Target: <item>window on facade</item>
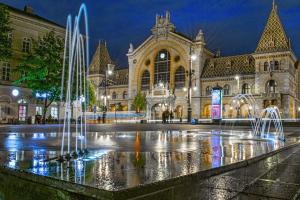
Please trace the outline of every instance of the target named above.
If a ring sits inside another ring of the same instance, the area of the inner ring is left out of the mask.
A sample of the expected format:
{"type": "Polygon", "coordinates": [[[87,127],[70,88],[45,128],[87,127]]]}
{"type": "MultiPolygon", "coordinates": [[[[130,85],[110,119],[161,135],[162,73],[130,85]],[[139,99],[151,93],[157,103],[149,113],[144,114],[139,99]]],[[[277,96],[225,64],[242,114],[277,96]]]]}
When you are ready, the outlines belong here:
{"type": "Polygon", "coordinates": [[[250,88],[249,84],[245,83],[242,85],[242,94],[250,94],[250,88]]]}
{"type": "Polygon", "coordinates": [[[154,68],[154,84],[156,84],[160,81],[162,81],[164,83],[169,83],[170,79],[170,55],[168,51],[164,49],[160,50],[155,59],[154,68]]]}
{"type": "Polygon", "coordinates": [[[274,80],[270,80],[267,82],[266,89],[266,93],[275,93],[276,91],[277,86],[277,82],[274,80]]]}
{"type": "Polygon", "coordinates": [[[11,113],[10,107],[9,107],[5,105],[0,105],[0,118],[6,118],[8,114],[9,116],[11,113]]]}
{"type": "Polygon", "coordinates": [[[127,99],[127,91],[124,91],[123,94],[123,99],[127,99]]]}
{"type": "Polygon", "coordinates": [[[178,67],[175,73],[175,88],[183,88],[185,85],[185,70],[183,66],[179,66],[181,67],[178,67]]]}
{"type": "Polygon", "coordinates": [[[223,88],[223,94],[225,95],[229,95],[230,93],[230,87],[227,83],[223,88]]]}
{"type": "Polygon", "coordinates": [[[150,74],[148,70],[145,70],[142,75],[141,82],[141,90],[149,90],[150,88],[150,74]]]}
{"type": "Polygon", "coordinates": [[[27,106],[23,105],[19,105],[19,121],[25,121],[26,120],[27,112],[27,106]]]}
{"type": "Polygon", "coordinates": [[[112,99],[116,99],[117,97],[117,96],[116,92],[113,92],[112,95],[112,99]]]}
{"type": "Polygon", "coordinates": [[[42,107],[41,106],[37,106],[36,109],[36,115],[42,115],[42,107]]]}
{"type": "Polygon", "coordinates": [[[206,89],[206,96],[212,95],[211,94],[211,90],[213,89],[209,86],[207,86],[206,89]]]}
{"type": "Polygon", "coordinates": [[[54,119],[58,119],[58,107],[51,107],[51,117],[54,119]]]}
{"type": "Polygon", "coordinates": [[[30,50],[30,46],[31,42],[29,38],[24,38],[22,44],[22,51],[28,53],[30,50]]]}
{"type": "Polygon", "coordinates": [[[264,71],[268,71],[269,69],[269,64],[270,63],[266,62],[264,64],[264,71]]]}
{"type": "Polygon", "coordinates": [[[8,40],[10,43],[10,47],[12,47],[12,33],[9,33],[8,36],[8,40]]]}
{"type": "Polygon", "coordinates": [[[8,63],[3,63],[2,66],[2,80],[9,81],[10,79],[10,73],[11,69],[10,68],[10,64],[8,63]]]}
{"type": "Polygon", "coordinates": [[[277,61],[275,61],[274,66],[274,70],[279,70],[279,62],[277,61]]]}

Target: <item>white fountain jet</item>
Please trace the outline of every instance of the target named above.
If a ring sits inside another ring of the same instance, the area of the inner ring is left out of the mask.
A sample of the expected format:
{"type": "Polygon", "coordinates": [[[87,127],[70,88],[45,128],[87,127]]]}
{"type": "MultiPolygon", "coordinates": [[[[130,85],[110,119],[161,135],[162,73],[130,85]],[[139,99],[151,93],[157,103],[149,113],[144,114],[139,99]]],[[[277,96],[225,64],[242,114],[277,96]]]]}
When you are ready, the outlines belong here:
{"type": "Polygon", "coordinates": [[[64,156],[70,158],[71,148],[71,130],[72,106],[75,117],[75,128],[76,132],[75,141],[75,148],[74,153],[77,154],[78,150],[78,141],[80,141],[80,151],[82,152],[86,147],[86,133],[87,129],[86,124],[86,113],[89,100],[89,87],[87,81],[89,70],[89,39],[88,22],[86,5],[82,4],[77,15],[74,20],[74,25],[72,28],[72,16],[68,14],[67,21],[65,39],[65,45],[63,59],[63,69],[61,83],[61,101],[64,102],[64,119],[63,132],[61,144],[61,158],[64,156]],[[65,138],[67,133],[67,152],[64,152],[65,138]],[[84,34],[81,35],[80,28],[84,26],[84,34]],[[84,16],[84,23],[80,22],[84,16]]]}

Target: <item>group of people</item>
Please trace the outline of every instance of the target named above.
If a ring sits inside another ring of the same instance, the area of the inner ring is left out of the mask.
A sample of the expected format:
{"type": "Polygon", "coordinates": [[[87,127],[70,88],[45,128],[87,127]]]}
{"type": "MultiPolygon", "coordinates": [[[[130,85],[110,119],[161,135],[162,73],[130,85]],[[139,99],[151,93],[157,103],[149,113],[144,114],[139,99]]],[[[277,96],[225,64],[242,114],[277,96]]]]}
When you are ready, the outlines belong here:
{"type": "Polygon", "coordinates": [[[170,112],[167,108],[167,110],[163,111],[162,116],[162,122],[165,123],[172,123],[172,122],[174,118],[174,114],[172,110],[170,112]]]}

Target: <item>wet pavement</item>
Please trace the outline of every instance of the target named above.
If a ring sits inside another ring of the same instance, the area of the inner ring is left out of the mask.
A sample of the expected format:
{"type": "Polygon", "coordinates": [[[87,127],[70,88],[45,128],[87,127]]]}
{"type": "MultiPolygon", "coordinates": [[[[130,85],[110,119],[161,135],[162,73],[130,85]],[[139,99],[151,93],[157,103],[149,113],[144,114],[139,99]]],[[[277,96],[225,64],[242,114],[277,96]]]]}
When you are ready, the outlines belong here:
{"type": "MultiPolygon", "coordinates": [[[[67,163],[61,164],[55,161],[46,162],[44,161],[59,156],[61,144],[61,134],[57,132],[48,132],[24,133],[20,132],[0,133],[0,163],[13,168],[25,169],[30,172],[41,175],[48,176],[94,187],[114,191],[160,181],[186,175],[211,168],[215,168],[255,157],[272,151],[297,141],[298,139],[290,136],[285,143],[274,139],[271,136],[266,139],[260,139],[255,137],[248,131],[243,130],[239,131],[236,130],[232,131],[202,130],[194,129],[196,130],[166,131],[145,131],[123,132],[89,132],[87,138],[87,145],[90,152],[87,157],[67,163]]],[[[232,176],[225,176],[224,183],[232,181],[232,176]]],[[[73,139],[72,148],[74,150],[75,144],[74,140],[75,132],[72,136],[73,139]]],[[[235,187],[235,184],[230,184],[231,187],[235,187]]],[[[243,185],[237,184],[236,187],[243,185]]]]}

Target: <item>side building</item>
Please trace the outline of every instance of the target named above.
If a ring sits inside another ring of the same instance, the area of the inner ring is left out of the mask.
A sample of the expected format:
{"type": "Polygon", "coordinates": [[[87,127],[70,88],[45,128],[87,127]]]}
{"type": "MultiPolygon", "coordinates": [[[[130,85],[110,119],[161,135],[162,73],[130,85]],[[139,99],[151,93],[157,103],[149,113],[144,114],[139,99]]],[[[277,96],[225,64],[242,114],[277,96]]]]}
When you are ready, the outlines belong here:
{"type": "MultiPolygon", "coordinates": [[[[65,28],[47,19],[41,17],[35,14],[30,6],[25,6],[23,11],[6,5],[3,5],[7,7],[10,15],[10,24],[12,31],[9,36],[12,41],[12,57],[7,61],[0,62],[1,71],[0,82],[0,123],[25,122],[27,121],[28,117],[43,113],[42,112],[42,103],[34,97],[30,89],[23,87],[17,87],[12,83],[18,78],[19,74],[15,73],[14,70],[20,63],[24,55],[31,51],[32,44],[32,40],[35,40],[42,36],[48,32],[53,31],[62,38],[64,38],[65,32],[65,28]],[[13,90],[18,91],[18,93],[12,93],[13,90]]],[[[58,118],[59,112],[59,107],[54,103],[50,108],[47,116],[51,114],[52,118],[58,118]]]]}

